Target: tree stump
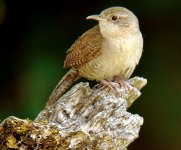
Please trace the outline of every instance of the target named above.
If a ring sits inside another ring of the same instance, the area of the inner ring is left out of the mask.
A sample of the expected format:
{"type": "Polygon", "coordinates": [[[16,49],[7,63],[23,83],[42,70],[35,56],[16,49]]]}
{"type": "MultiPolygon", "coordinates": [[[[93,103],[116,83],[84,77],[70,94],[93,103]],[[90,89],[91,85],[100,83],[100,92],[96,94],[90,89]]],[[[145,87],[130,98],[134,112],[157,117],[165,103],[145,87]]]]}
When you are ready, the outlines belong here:
{"type": "Polygon", "coordinates": [[[44,110],[42,110],[34,121],[19,119],[13,116],[6,119],[0,124],[0,149],[4,150],[10,148],[26,150],[32,149],[39,150],[63,150],[67,149],[74,150],[109,150],[107,149],[116,150],[126,150],[129,144],[135,140],[138,136],[140,128],[143,123],[143,118],[138,115],[127,112],[127,108],[131,106],[133,103],[141,94],[139,90],[147,84],[147,80],[143,78],[135,77],[128,80],[128,91],[121,87],[116,83],[118,93],[115,93],[107,88],[101,89],[98,84],[91,89],[88,83],[79,83],[73,87],[53,104],[45,106],[44,110]]]}

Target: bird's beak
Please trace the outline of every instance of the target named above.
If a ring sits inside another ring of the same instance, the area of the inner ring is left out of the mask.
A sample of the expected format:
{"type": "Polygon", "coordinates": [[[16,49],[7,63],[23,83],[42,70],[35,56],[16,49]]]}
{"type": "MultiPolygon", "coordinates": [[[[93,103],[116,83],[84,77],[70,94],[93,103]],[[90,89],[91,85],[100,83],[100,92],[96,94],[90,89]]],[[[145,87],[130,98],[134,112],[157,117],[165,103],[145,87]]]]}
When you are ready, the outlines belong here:
{"type": "Polygon", "coordinates": [[[90,16],[89,16],[85,19],[90,19],[100,21],[106,20],[98,15],[92,15],[90,16]]]}

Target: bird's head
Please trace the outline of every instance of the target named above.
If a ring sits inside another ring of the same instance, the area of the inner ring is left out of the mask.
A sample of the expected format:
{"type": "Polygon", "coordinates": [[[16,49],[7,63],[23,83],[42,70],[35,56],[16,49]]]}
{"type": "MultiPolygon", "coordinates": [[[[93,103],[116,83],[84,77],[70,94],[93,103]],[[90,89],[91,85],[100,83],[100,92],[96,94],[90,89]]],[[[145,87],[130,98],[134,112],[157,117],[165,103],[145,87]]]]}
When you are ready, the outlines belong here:
{"type": "Polygon", "coordinates": [[[99,15],[92,15],[87,17],[86,19],[91,19],[99,21],[99,25],[101,34],[106,38],[114,38],[122,36],[126,36],[130,34],[133,34],[139,31],[139,26],[137,17],[130,11],[127,9],[123,7],[112,7],[102,11],[99,15]]]}

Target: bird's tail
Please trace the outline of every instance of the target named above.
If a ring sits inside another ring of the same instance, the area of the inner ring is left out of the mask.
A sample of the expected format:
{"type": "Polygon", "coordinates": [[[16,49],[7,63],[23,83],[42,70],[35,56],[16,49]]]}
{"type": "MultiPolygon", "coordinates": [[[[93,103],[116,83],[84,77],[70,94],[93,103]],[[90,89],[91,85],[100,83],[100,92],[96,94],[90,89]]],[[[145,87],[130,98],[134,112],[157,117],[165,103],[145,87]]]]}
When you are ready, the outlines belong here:
{"type": "Polygon", "coordinates": [[[58,84],[55,88],[51,94],[47,103],[47,105],[51,105],[52,104],[60,98],[72,84],[80,78],[80,77],[77,70],[73,69],[70,69],[63,77],[59,82],[58,84]]]}

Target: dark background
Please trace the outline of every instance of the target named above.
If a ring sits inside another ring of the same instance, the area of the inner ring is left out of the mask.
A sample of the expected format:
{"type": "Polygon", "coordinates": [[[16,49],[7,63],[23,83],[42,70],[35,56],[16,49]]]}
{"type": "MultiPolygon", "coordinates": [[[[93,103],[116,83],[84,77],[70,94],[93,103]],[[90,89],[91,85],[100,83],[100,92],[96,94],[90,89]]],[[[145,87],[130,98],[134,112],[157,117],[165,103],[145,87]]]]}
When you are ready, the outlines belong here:
{"type": "Polygon", "coordinates": [[[64,0],[54,0],[50,1],[42,0],[0,0],[0,119],[2,120],[11,115],[14,115],[21,118],[27,118],[34,119],[44,106],[51,92],[61,77],[65,74],[66,70],[62,67],[65,56],[65,52],[76,39],[89,28],[97,23],[94,21],[86,21],[85,19],[88,15],[95,14],[106,8],[113,6],[124,6],[131,10],[136,14],[140,21],[140,25],[144,40],[144,50],[142,58],[139,65],[132,76],[137,75],[142,76],[148,79],[148,85],[142,91],[142,95],[136,102],[129,111],[136,113],[144,117],[144,124],[141,129],[139,138],[130,146],[129,150],[180,150],[181,148],[181,62],[181,0],[133,0],[78,0],[74,1],[64,0]]]}

